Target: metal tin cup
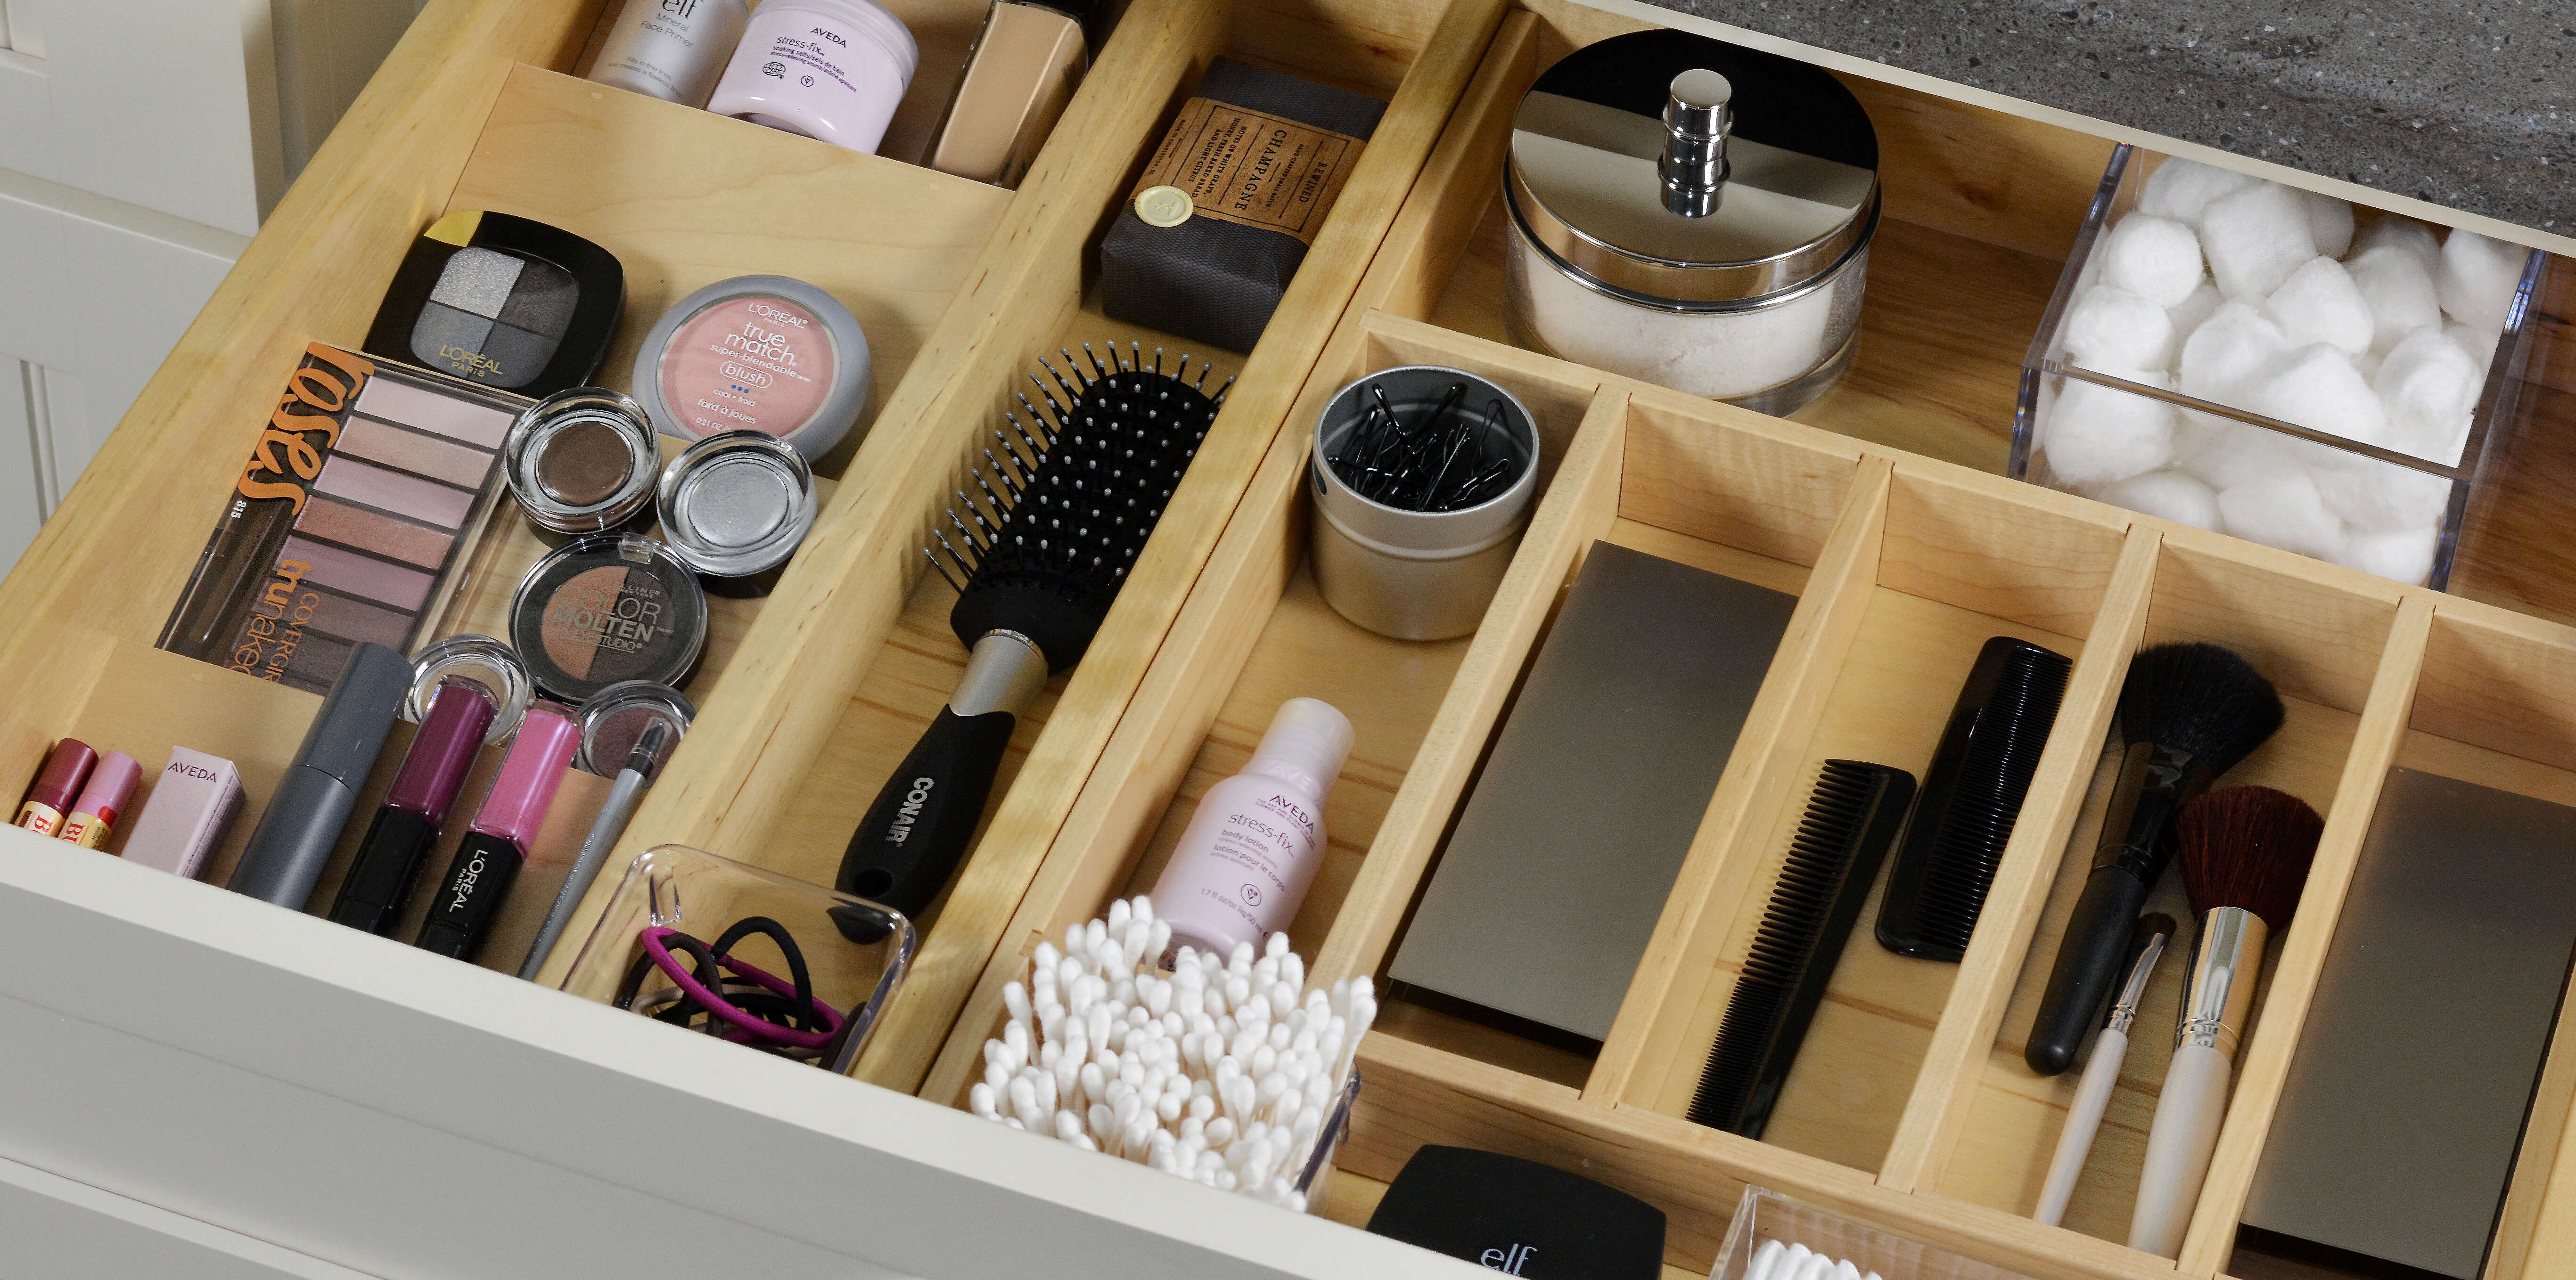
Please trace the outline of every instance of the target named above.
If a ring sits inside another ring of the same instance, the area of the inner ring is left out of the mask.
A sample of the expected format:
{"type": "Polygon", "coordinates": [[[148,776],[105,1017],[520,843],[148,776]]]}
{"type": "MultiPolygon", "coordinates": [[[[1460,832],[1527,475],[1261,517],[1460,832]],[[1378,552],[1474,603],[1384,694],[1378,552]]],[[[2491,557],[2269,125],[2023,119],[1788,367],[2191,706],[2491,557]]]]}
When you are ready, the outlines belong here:
{"type": "Polygon", "coordinates": [[[765,596],[816,521],[818,506],[815,481],[802,455],[789,443],[761,431],[737,430],[702,437],[673,459],[662,473],[657,497],[664,539],[673,553],[705,579],[709,590],[728,596],[765,596]]]}
{"type": "Polygon", "coordinates": [[[1344,387],[1327,403],[1316,425],[1311,471],[1315,508],[1311,534],[1313,568],[1321,595],[1338,613],[1362,628],[1397,639],[1439,641],[1475,631],[1515,552],[1537,488],[1540,443],[1532,414],[1506,389],[1471,373],[1435,365],[1396,367],[1365,376],[1344,387]],[[1408,424],[1436,411],[1451,388],[1462,382],[1468,391],[1453,410],[1487,433],[1485,446],[1519,462],[1518,471],[1498,494],[1473,506],[1442,512],[1408,511],[1356,493],[1329,461],[1382,390],[1388,403],[1408,424]]]}

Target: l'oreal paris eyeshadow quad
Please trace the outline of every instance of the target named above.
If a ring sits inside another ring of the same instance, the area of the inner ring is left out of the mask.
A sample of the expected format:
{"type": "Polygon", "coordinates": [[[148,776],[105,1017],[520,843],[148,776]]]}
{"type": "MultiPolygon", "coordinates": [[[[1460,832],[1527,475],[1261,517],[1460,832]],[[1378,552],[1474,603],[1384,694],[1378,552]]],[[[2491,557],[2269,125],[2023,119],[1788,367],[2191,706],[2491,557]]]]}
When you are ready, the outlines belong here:
{"type": "Polygon", "coordinates": [[[588,384],[604,359],[623,312],[623,268],[615,257],[594,243],[543,223],[498,213],[459,210],[436,221],[413,245],[397,272],[364,342],[364,351],[533,398],[588,384]]]}
{"type": "Polygon", "coordinates": [[[463,566],[468,563],[499,488],[497,462],[505,434],[528,400],[320,344],[310,346],[255,440],[231,498],[157,644],[160,648],[317,693],[330,688],[355,644],[368,641],[407,653],[443,610],[463,566]]]}

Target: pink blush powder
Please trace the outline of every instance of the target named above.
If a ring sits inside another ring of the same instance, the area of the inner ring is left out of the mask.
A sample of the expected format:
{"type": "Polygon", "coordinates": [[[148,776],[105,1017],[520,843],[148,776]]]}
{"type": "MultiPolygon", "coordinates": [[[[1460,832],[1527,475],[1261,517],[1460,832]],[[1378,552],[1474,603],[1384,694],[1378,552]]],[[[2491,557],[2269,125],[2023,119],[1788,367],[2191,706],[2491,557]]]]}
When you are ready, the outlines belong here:
{"type": "Polygon", "coordinates": [[[761,294],[724,300],[698,311],[675,330],[660,363],[660,396],[681,429],[696,437],[745,428],[787,438],[808,424],[829,395],[838,356],[830,334],[806,308],[774,295],[761,294]]]}

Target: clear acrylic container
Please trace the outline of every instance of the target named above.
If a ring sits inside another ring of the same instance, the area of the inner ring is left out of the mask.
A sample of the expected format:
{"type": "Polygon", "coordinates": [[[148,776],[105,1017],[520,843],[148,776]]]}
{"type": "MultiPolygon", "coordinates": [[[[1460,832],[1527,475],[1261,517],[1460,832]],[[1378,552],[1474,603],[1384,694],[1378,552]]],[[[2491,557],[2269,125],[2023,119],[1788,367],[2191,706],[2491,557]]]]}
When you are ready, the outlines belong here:
{"type": "MultiPolygon", "coordinates": [[[[840,1025],[818,1017],[819,1030],[799,1033],[800,1044],[749,1034],[721,1019],[700,1015],[690,1020],[703,1032],[846,1073],[863,1051],[881,1012],[900,986],[915,949],[915,930],[905,916],[881,905],[682,846],[665,844],[640,854],[628,868],[561,985],[565,992],[647,1013],[665,1009],[682,993],[676,983],[647,957],[641,940],[646,928],[668,928],[710,945],[747,918],[775,921],[795,944],[808,976],[809,1005],[826,1006],[840,1025]]],[[[750,934],[724,953],[786,983],[796,968],[772,937],[750,934]]]]}
{"type": "MultiPolygon", "coordinates": [[[[1710,1280],[1750,1280],[1752,1262],[1764,1242],[1776,1240],[1849,1262],[1860,1275],[1885,1280],[2029,1280],[2025,1276],[1844,1217],[1756,1186],[1746,1187],[1710,1280]]],[[[1776,1280],[1781,1270],[1775,1262],[1767,1273],[1776,1280]]]]}
{"type": "MultiPolygon", "coordinates": [[[[2417,455],[2443,452],[2395,429],[2327,429],[2349,418],[2311,408],[2304,424],[2176,391],[2172,374],[2188,331],[2176,323],[2166,370],[2138,374],[2081,366],[2068,344],[2078,300],[2106,279],[2110,232],[2138,207],[2148,179],[2168,158],[2123,144],[2115,149],[2024,364],[2010,459],[2011,476],[2437,589],[2446,584],[2482,466],[2503,451],[2497,447],[2521,400],[2531,347],[2523,320],[2549,255],[2529,250],[2456,458],[2417,455]],[[2065,460],[2050,455],[2053,435],[2065,460]],[[2157,422],[2169,434],[2159,448],[2157,422]]],[[[2386,215],[2356,206],[2360,244],[2386,215]]],[[[2386,352],[2354,361],[2364,380],[2375,378],[2386,352]]],[[[2270,402],[2326,405],[2323,396],[2301,402],[2276,381],[2270,402]]],[[[2457,343],[2475,361],[2478,342],[2457,343]]]]}

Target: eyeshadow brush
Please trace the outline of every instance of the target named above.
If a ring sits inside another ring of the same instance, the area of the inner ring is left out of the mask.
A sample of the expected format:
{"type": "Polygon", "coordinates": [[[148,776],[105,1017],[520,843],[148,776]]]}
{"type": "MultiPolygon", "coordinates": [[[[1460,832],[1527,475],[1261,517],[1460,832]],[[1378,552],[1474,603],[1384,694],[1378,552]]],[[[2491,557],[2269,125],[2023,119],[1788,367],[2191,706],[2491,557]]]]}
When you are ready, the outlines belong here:
{"type": "Polygon", "coordinates": [[[2127,977],[2105,1025],[2096,1040],[2053,1157],[2034,1219],[2045,1225],[2059,1225],[2086,1162],[2126,1057],[2130,1031],[2147,985],[2176,928],[2176,921],[2161,913],[2152,913],[2140,919],[2126,965],[2127,977]]]}
{"type": "Polygon", "coordinates": [[[2065,1072],[2119,982],[2122,958],[2149,893],[2172,857],[2174,816],[2280,728],[2286,713],[2275,690],[2244,658],[2216,644],[2186,643],[2144,648],[2133,657],[2119,701],[2120,731],[2126,745],[2091,871],[2062,938],[2025,1051],[2025,1062],[2041,1076],[2065,1072]]]}
{"type": "Polygon", "coordinates": [[[2180,1251],[2227,1109],[2233,1058],[2250,1019],[2268,936],[2288,926],[2306,881],[2324,820],[2298,797],[2263,786],[2238,786],[2210,793],[2185,808],[2179,819],[2181,861],[2192,906],[2203,918],[2185,989],[2176,1039],[2149,1134],[2129,1236],[2130,1247],[2170,1258],[2180,1251]]]}

